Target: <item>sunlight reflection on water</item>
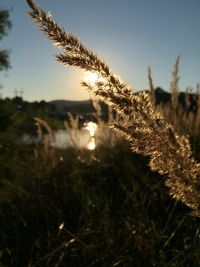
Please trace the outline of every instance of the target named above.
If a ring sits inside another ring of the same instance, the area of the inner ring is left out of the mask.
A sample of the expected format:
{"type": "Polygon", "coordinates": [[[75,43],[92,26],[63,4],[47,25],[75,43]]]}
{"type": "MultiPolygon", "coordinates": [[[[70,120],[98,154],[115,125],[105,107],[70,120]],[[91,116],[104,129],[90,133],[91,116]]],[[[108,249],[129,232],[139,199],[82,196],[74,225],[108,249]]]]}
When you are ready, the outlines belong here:
{"type": "MultiPolygon", "coordinates": [[[[55,132],[55,141],[51,142],[51,146],[57,148],[64,149],[68,147],[72,147],[75,146],[80,148],[84,148],[84,147],[90,150],[94,150],[96,147],[95,133],[97,129],[97,124],[92,122],[89,122],[85,124],[83,128],[79,130],[73,129],[71,129],[69,133],[65,130],[60,129],[55,132]]],[[[28,144],[35,143],[39,143],[39,138],[26,134],[24,134],[22,138],[22,142],[28,144]]]]}

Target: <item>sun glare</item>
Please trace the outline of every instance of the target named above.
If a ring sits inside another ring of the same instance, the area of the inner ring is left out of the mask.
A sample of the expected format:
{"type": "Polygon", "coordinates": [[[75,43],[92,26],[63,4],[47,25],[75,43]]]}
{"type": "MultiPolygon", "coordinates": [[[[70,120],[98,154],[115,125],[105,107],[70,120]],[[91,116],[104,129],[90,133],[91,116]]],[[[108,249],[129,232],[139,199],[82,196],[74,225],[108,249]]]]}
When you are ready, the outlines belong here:
{"type": "Polygon", "coordinates": [[[97,73],[90,72],[86,72],[85,74],[85,78],[84,80],[92,86],[96,86],[97,82],[104,82],[105,84],[105,79],[97,74],[97,73]]]}

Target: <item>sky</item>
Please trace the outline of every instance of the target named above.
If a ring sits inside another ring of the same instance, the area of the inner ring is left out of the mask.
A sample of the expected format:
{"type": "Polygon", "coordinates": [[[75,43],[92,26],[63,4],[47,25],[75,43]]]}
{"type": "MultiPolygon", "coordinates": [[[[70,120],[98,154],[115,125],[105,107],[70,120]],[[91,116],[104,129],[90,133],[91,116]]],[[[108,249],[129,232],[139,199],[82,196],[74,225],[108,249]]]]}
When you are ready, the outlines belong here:
{"type": "MultiPolygon", "coordinates": [[[[177,56],[181,54],[180,69],[180,89],[184,90],[188,87],[195,88],[200,81],[200,29],[199,24],[200,0],[37,0],[36,2],[47,11],[50,11],[55,20],[68,31],[77,35],[84,44],[95,52],[109,64],[114,73],[118,75],[136,91],[148,88],[147,69],[150,64],[152,70],[154,85],[169,91],[172,70],[177,56]]],[[[66,67],[56,61],[55,56],[59,50],[41,32],[27,14],[29,8],[25,0],[0,0],[0,8],[12,9],[10,13],[13,26],[6,37],[0,43],[0,49],[8,49],[10,53],[10,60],[12,67],[9,71],[0,73],[1,94],[5,97],[15,97],[15,91],[23,91],[23,99],[30,101],[63,99],[70,100],[84,100],[90,97],[85,89],[81,87],[80,82],[86,77],[84,72],[71,67],[66,67]]]]}

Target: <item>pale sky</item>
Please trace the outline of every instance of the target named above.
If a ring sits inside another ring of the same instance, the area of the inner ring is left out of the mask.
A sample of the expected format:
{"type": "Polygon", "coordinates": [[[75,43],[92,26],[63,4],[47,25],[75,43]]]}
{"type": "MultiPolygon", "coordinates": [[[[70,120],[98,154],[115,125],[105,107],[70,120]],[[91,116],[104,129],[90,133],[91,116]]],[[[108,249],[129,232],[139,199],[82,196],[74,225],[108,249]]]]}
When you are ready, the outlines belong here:
{"type": "MultiPolygon", "coordinates": [[[[90,48],[108,62],[115,73],[120,75],[124,81],[131,85],[135,90],[139,90],[148,88],[147,72],[148,64],[152,69],[155,86],[161,86],[165,91],[169,89],[172,68],[177,56],[181,53],[180,74],[181,78],[180,85],[182,90],[189,86],[194,88],[200,80],[200,29],[199,25],[200,15],[200,0],[73,0],[37,0],[38,4],[51,13],[58,23],[67,30],[75,34],[90,48]]],[[[89,95],[79,84],[84,77],[84,73],[71,67],[65,67],[56,61],[54,56],[58,51],[42,33],[27,15],[29,9],[25,0],[0,0],[0,8],[12,8],[11,15],[13,26],[7,37],[0,42],[0,49],[7,49],[11,51],[10,57],[12,68],[7,72],[0,72],[0,82],[3,86],[1,92],[4,96],[14,97],[14,90],[24,90],[24,100],[51,100],[58,99],[79,100],[88,99],[89,95]]]]}

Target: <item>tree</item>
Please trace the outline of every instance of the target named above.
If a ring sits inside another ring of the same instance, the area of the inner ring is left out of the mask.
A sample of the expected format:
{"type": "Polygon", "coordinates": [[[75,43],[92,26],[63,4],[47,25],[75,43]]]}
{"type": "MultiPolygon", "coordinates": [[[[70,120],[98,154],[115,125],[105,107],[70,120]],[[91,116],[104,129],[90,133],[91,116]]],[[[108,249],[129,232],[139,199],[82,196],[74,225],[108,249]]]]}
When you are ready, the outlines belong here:
{"type": "MultiPolygon", "coordinates": [[[[9,29],[11,28],[12,24],[11,25],[9,10],[1,9],[0,10],[0,39],[1,41],[3,37],[7,35],[9,29]]],[[[6,69],[10,68],[9,53],[7,50],[6,50],[1,50],[0,53],[0,71],[4,70],[8,70],[6,69]]]]}

